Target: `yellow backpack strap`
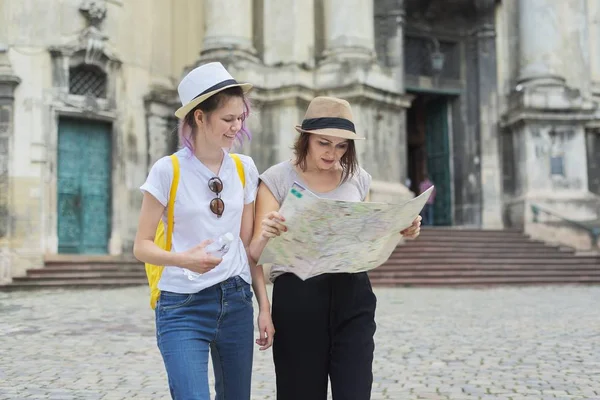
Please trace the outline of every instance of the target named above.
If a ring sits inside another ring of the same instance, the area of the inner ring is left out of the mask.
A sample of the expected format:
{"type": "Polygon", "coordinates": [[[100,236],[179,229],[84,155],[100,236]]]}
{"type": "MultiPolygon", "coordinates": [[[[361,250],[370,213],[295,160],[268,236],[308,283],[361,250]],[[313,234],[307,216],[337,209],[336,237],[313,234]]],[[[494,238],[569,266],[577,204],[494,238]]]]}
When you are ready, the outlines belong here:
{"type": "Polygon", "coordinates": [[[176,155],[172,154],[170,157],[172,161],[173,167],[173,180],[171,185],[167,211],[167,223],[166,250],[171,252],[172,243],[172,239],[174,224],[174,206],[180,174],[180,169],[178,159],[176,155]]]}
{"type": "Polygon", "coordinates": [[[245,187],[245,176],[244,167],[242,162],[241,159],[238,154],[230,153],[230,157],[234,160],[239,177],[243,187],[245,187]]]}

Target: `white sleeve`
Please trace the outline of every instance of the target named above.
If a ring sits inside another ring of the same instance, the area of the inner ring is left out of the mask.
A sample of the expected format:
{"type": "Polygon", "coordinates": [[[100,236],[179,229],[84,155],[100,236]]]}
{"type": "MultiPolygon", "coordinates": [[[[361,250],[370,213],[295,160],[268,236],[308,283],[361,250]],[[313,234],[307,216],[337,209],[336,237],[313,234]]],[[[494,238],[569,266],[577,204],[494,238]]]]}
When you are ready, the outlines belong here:
{"type": "Polygon", "coordinates": [[[240,158],[244,167],[245,180],[244,197],[244,204],[249,204],[255,201],[256,196],[258,187],[259,178],[259,174],[256,166],[252,158],[244,155],[240,155],[240,158]]]}
{"type": "Polygon", "coordinates": [[[173,178],[173,170],[172,161],[169,156],[160,159],[153,165],[145,182],[140,188],[141,191],[149,193],[159,201],[163,206],[167,207],[169,196],[171,183],[173,178]]]}

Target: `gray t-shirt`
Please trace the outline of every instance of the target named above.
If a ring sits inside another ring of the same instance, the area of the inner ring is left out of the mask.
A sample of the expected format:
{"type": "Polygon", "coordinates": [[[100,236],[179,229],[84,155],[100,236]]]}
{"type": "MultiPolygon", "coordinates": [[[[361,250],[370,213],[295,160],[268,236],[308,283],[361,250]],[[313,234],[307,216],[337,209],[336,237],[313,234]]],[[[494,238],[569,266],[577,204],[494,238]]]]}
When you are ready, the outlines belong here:
{"type": "MultiPolygon", "coordinates": [[[[281,206],[286,196],[295,181],[307,188],[308,186],[297,173],[291,160],[288,160],[272,166],[261,175],[260,179],[267,187],[281,206]]],[[[342,183],[336,188],[328,192],[312,192],[321,197],[336,200],[361,202],[365,200],[368,193],[372,178],[365,170],[359,167],[359,170],[351,177],[342,183]]],[[[270,280],[273,282],[277,276],[289,271],[286,266],[277,265],[273,265],[270,274],[270,280]]]]}

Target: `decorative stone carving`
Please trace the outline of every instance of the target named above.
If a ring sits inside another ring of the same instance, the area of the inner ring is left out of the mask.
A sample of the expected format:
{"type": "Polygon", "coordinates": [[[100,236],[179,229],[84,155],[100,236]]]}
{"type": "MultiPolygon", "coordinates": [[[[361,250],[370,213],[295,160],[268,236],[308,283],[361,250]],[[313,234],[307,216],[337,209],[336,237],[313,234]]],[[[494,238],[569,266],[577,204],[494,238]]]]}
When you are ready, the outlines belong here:
{"type": "MultiPolygon", "coordinates": [[[[100,31],[100,26],[106,16],[107,9],[105,0],[82,0],[79,9],[81,13],[87,20],[88,26],[82,30],[79,36],[77,46],[81,49],[85,49],[84,63],[91,64],[99,65],[103,56],[107,53],[105,49],[108,37],[100,31]]],[[[113,58],[107,55],[109,59],[113,58]]]]}
{"type": "Polygon", "coordinates": [[[160,158],[176,151],[178,147],[177,126],[178,121],[172,112],[179,106],[179,98],[176,90],[170,88],[155,86],[144,98],[144,102],[146,111],[148,154],[148,168],[160,158]]]}
{"type": "MultiPolygon", "coordinates": [[[[13,122],[12,124],[14,101],[14,90],[21,80],[13,71],[8,56],[8,48],[4,45],[0,43],[0,238],[10,236],[11,220],[10,187],[9,161],[11,154],[11,137],[13,134],[13,122]]],[[[10,276],[10,258],[2,257],[2,251],[9,256],[6,249],[0,248],[0,282],[10,276]]]]}
{"type": "Polygon", "coordinates": [[[107,11],[106,4],[104,0],[82,0],[79,9],[88,22],[89,26],[97,27],[101,24],[105,17],[107,11]]]}
{"type": "Polygon", "coordinates": [[[105,43],[107,39],[107,36],[103,34],[94,26],[90,26],[83,31],[80,36],[80,41],[83,46],[81,47],[85,47],[85,63],[90,64],[98,64],[105,53],[105,43]]]}
{"type": "Polygon", "coordinates": [[[12,100],[14,97],[14,91],[15,87],[19,84],[21,80],[18,76],[14,75],[10,62],[8,58],[7,49],[6,45],[0,44],[0,99],[7,99],[12,100]]]}
{"type": "Polygon", "coordinates": [[[114,110],[115,106],[114,101],[114,71],[119,68],[121,62],[109,44],[107,35],[102,32],[100,26],[106,16],[107,9],[105,0],[82,0],[78,9],[88,22],[88,26],[82,29],[77,37],[72,41],[55,46],[50,46],[49,51],[52,56],[54,88],[58,89],[55,95],[55,100],[62,104],[79,110],[85,113],[95,113],[114,110]],[[72,96],[69,90],[69,81],[72,68],[82,64],[94,65],[99,68],[105,73],[107,78],[106,99],[97,99],[87,95],[82,98],[78,96],[72,96]]]}

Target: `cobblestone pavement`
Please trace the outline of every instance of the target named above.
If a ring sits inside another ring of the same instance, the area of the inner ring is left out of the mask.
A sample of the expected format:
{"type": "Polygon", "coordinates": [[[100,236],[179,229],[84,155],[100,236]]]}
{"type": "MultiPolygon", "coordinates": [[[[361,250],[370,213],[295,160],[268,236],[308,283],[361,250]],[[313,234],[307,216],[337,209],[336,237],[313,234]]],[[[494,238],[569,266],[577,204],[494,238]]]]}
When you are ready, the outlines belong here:
{"type": "MultiPolygon", "coordinates": [[[[600,287],[468,289],[377,289],[378,307],[373,399],[600,399],[600,287]]],[[[155,345],[153,315],[147,304],[146,287],[112,290],[45,291],[0,293],[0,399],[90,399],[169,399],[161,358],[155,345]]],[[[270,351],[261,353],[256,351],[253,384],[253,399],[274,399],[274,378],[270,351]]]]}

